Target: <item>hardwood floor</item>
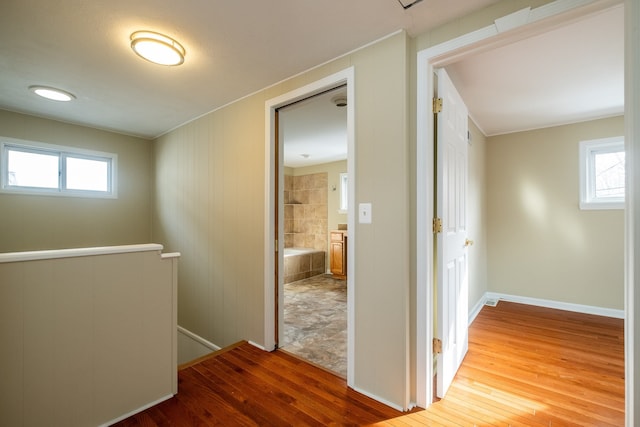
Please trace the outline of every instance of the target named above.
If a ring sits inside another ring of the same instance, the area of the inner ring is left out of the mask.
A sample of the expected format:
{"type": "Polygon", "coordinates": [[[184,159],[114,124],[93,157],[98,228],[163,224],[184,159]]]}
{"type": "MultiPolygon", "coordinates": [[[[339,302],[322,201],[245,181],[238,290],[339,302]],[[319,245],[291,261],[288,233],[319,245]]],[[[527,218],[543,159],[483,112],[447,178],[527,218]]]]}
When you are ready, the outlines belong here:
{"type": "Polygon", "coordinates": [[[281,351],[266,353],[246,343],[220,352],[214,356],[179,371],[179,394],[172,399],[118,423],[117,426],[301,425],[460,426],[624,426],[624,352],[622,320],[501,302],[497,307],[485,307],[469,329],[469,351],[447,395],[428,409],[403,414],[347,388],[344,380],[281,351]]]}
{"type": "Polygon", "coordinates": [[[329,371],[314,366],[290,354],[281,351],[265,352],[247,343],[242,343],[235,347],[223,350],[197,364],[179,371],[179,393],[173,398],[115,425],[120,426],[205,426],[213,425],[232,426],[251,426],[356,425],[369,424],[401,415],[401,413],[346,387],[345,381],[329,371]]]}
{"type": "Polygon", "coordinates": [[[389,426],[420,425],[473,426],[624,426],[624,346],[623,320],[504,302],[500,302],[497,307],[484,307],[469,329],[469,351],[446,396],[427,410],[377,424],[389,426]]]}

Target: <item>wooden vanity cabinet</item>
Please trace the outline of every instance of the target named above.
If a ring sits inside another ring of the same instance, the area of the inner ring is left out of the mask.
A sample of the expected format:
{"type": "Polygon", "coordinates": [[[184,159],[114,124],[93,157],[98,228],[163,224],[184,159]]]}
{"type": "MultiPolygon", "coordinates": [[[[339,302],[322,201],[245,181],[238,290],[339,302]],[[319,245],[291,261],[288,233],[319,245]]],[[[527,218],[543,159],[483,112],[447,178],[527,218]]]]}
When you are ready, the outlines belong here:
{"type": "Polygon", "coordinates": [[[333,277],[340,279],[346,279],[347,271],[347,234],[345,230],[335,230],[331,231],[330,250],[330,269],[333,277]]]}

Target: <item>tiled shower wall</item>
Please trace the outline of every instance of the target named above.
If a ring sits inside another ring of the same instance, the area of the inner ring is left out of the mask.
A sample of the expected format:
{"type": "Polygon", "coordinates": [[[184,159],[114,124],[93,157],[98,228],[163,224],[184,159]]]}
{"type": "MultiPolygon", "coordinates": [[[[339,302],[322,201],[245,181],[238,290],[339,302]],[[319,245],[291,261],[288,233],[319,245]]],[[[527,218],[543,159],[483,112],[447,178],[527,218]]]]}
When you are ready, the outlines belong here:
{"type": "Polygon", "coordinates": [[[284,190],[284,219],[285,247],[298,247],[311,248],[322,251],[327,251],[327,232],[328,226],[327,203],[327,196],[328,181],[327,172],[298,176],[285,175],[284,190]]]}

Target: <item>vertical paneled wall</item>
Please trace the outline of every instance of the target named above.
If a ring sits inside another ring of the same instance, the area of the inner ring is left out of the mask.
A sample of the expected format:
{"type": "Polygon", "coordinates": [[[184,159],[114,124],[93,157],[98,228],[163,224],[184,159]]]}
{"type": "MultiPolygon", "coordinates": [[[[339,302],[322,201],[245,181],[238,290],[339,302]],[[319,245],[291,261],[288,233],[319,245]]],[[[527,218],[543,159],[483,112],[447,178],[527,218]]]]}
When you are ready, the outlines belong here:
{"type": "Polygon", "coordinates": [[[50,251],[39,259],[26,258],[18,260],[10,254],[0,256],[0,378],[0,426],[91,426],[106,425],[123,416],[157,401],[167,399],[177,392],[176,317],[176,280],[177,257],[162,259],[159,245],[141,245],[149,248],[116,247],[111,254],[106,251],[74,250],[75,256],[67,256],[58,251],[50,251]]]}
{"type": "Polygon", "coordinates": [[[404,408],[408,401],[409,230],[409,194],[407,120],[407,36],[399,33],[367,48],[291,79],[209,114],[157,139],[155,146],[155,201],[153,223],[154,240],[182,254],[179,283],[179,324],[221,347],[242,339],[264,343],[264,334],[265,142],[265,101],[352,66],[355,70],[356,158],[355,182],[357,202],[372,202],[374,223],[358,226],[357,233],[363,241],[355,240],[355,343],[356,385],[363,390],[404,408]]]}
{"type": "Polygon", "coordinates": [[[253,96],[188,124],[158,139],[155,144],[156,182],[156,194],[154,216],[154,239],[163,243],[168,250],[181,252],[179,299],[179,325],[221,347],[244,339],[263,342],[264,288],[263,284],[264,206],[264,98],[253,96]]]}

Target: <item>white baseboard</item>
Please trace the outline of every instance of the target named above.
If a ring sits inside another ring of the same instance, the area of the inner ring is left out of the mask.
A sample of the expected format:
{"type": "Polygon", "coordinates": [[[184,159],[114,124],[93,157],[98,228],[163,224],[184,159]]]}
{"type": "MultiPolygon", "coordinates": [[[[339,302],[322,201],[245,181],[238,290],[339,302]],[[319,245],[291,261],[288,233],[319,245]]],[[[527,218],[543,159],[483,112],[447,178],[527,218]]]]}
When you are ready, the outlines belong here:
{"type": "Polygon", "coordinates": [[[615,318],[624,319],[625,315],[624,310],[613,309],[600,307],[577,304],[550,300],[519,296],[497,293],[487,292],[481,300],[483,304],[488,300],[492,299],[525,304],[549,308],[602,316],[615,318]]]}
{"type": "Polygon", "coordinates": [[[379,397],[373,394],[356,387],[352,388],[359,393],[384,404],[390,407],[399,411],[403,412],[406,410],[400,406],[393,403],[385,399],[379,397]]]}
{"type": "Polygon", "coordinates": [[[205,339],[194,333],[180,326],[177,326],[178,332],[183,334],[195,341],[212,350],[213,351],[217,351],[222,348],[218,346],[205,339]]]}
{"type": "Polygon", "coordinates": [[[173,397],[173,395],[171,394],[142,406],[136,409],[110,421],[104,424],[102,424],[98,427],[105,427],[110,426],[116,423],[124,420],[132,416],[152,407],[173,397]]]}
{"type": "Polygon", "coordinates": [[[248,343],[253,346],[264,351],[265,351],[269,352],[271,350],[268,350],[263,346],[257,343],[250,340],[249,339],[248,343]]]}
{"type": "Polygon", "coordinates": [[[220,349],[220,347],[216,345],[196,334],[182,327],[178,326],[177,328],[178,332],[178,365],[190,362],[220,349]]]}
{"type": "Polygon", "coordinates": [[[486,292],[474,306],[469,313],[468,320],[468,324],[471,325],[485,304],[488,298],[487,299],[487,294],[486,292]]]}

